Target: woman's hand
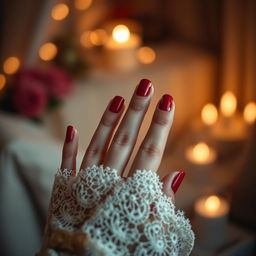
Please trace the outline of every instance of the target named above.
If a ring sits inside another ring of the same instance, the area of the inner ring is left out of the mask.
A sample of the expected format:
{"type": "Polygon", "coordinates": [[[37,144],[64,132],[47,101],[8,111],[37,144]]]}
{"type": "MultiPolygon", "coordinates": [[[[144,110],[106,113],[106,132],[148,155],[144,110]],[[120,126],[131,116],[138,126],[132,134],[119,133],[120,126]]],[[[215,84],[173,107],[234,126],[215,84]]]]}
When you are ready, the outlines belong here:
{"type": "Polygon", "coordinates": [[[189,223],[185,218],[182,212],[175,210],[174,201],[174,195],[183,179],[185,172],[175,172],[162,178],[163,186],[156,174],[160,164],[170,129],[172,125],[175,107],[172,96],[164,94],[158,103],[149,129],[141,145],[128,174],[128,179],[121,178],[134,148],[141,125],[154,91],[151,81],[142,79],[136,89],[127,110],[117,129],[117,126],[125,110],[124,99],[120,96],[116,96],[111,100],[104,113],[89,145],[85,153],[79,172],[76,175],[76,158],[78,147],[78,132],[72,126],[68,126],[63,150],[61,167],[55,178],[49,211],[48,221],[42,251],[49,255],[60,255],[56,252],[67,252],[73,255],[165,255],[189,255],[193,245],[194,236],[189,223]]]}
{"type": "MultiPolygon", "coordinates": [[[[96,165],[103,165],[117,170],[121,176],[128,162],[134,148],[140,128],[154,92],[154,88],[151,82],[146,79],[142,79],[136,89],[131,100],[127,110],[124,115],[117,130],[115,130],[125,110],[124,98],[120,96],[116,96],[111,100],[104,113],[89,145],[85,153],[80,169],[84,169],[89,166],[96,165]]],[[[170,129],[172,125],[175,108],[175,104],[171,95],[164,94],[156,106],[154,115],[148,131],[141,145],[130,170],[128,176],[130,176],[137,170],[150,170],[157,172],[160,164],[170,129]]],[[[78,133],[76,129],[71,126],[68,126],[63,149],[61,169],[72,169],[74,176],[76,171],[76,158],[78,146],[78,133]]],[[[173,198],[174,194],[177,190],[185,175],[185,172],[175,172],[168,175],[163,178],[163,190],[165,194],[173,198]]]]}

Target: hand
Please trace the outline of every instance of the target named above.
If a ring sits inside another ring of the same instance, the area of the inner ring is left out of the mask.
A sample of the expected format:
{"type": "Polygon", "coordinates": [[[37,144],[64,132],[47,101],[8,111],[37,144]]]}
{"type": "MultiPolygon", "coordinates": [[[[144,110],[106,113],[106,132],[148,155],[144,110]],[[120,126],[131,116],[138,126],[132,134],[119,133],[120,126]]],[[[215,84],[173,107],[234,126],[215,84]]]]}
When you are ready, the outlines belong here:
{"type": "Polygon", "coordinates": [[[166,94],[160,100],[157,106],[149,129],[141,145],[128,174],[130,178],[126,180],[121,178],[134,148],[141,125],[154,91],[152,83],[146,79],[142,79],[137,87],[124,116],[121,121],[125,108],[124,100],[121,96],[117,96],[112,99],[106,109],[85,153],[78,175],[76,175],[76,157],[78,149],[78,131],[70,125],[67,129],[66,136],[63,148],[61,170],[57,173],[54,184],[50,206],[48,220],[42,252],[50,255],[51,250],[67,251],[77,255],[84,255],[91,250],[95,253],[103,249],[106,255],[149,255],[146,253],[154,251],[159,255],[189,255],[193,245],[194,237],[189,223],[180,211],[175,212],[174,195],[183,179],[185,172],[175,172],[166,176],[162,179],[163,187],[159,181],[159,177],[155,174],[160,164],[169,132],[172,125],[175,107],[172,96],[166,94]],[[121,119],[120,126],[116,128],[121,119]]]}
{"type": "MultiPolygon", "coordinates": [[[[119,126],[115,133],[114,132],[125,110],[124,99],[120,96],[116,96],[111,100],[104,113],[89,145],[85,153],[80,169],[84,169],[89,166],[96,165],[103,165],[118,170],[119,174],[122,175],[132,153],[137,139],[138,133],[154,92],[154,88],[151,82],[146,79],[142,79],[136,89],[125,114],[121,121],[119,126]]],[[[160,164],[170,129],[173,121],[175,106],[172,96],[165,94],[160,100],[157,106],[149,129],[140,147],[129,172],[128,176],[130,176],[137,170],[150,170],[157,172],[160,164]]],[[[63,149],[61,168],[72,169],[74,176],[76,171],[76,158],[78,146],[78,133],[76,129],[71,126],[68,126],[63,149]]],[[[169,196],[174,200],[174,194],[177,190],[185,174],[184,172],[174,172],[164,177],[163,180],[164,185],[163,188],[164,193],[169,196]]]]}

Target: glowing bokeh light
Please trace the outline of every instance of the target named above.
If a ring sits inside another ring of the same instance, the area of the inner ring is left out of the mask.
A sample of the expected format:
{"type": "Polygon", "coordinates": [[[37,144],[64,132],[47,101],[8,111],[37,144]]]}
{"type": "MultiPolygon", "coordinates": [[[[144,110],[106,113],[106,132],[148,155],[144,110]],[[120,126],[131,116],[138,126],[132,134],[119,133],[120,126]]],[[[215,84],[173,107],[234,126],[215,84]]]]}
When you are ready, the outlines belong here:
{"type": "Polygon", "coordinates": [[[156,58],[156,54],[154,50],[152,48],[148,47],[144,46],[146,47],[140,47],[137,52],[137,57],[140,62],[144,64],[149,64],[153,62],[154,62],[155,58],[156,58]]]}
{"type": "Polygon", "coordinates": [[[20,65],[20,60],[16,57],[9,57],[9,58],[5,60],[3,67],[4,72],[7,74],[13,74],[19,69],[20,65]]]}
{"type": "Polygon", "coordinates": [[[116,26],[115,26],[112,32],[112,37],[113,35],[114,40],[120,43],[124,43],[128,41],[130,37],[130,32],[127,26],[123,25],[118,25],[116,26]]]}
{"type": "Polygon", "coordinates": [[[90,35],[90,40],[93,45],[98,46],[102,45],[106,42],[107,36],[107,34],[105,30],[101,29],[96,29],[96,30],[91,32],[90,35]]]}
{"type": "Polygon", "coordinates": [[[67,5],[63,3],[61,3],[56,5],[52,8],[51,15],[54,20],[55,20],[59,21],[64,19],[68,16],[69,12],[69,9],[67,5]]]}
{"type": "Polygon", "coordinates": [[[6,79],[4,75],[2,74],[0,74],[0,90],[4,88],[6,83],[6,79]]]}
{"type": "Polygon", "coordinates": [[[52,60],[57,54],[57,46],[54,44],[50,42],[46,43],[40,47],[39,51],[39,55],[42,60],[47,61],[52,60]]]}
{"type": "Polygon", "coordinates": [[[211,196],[210,196],[206,199],[205,203],[205,207],[208,211],[213,212],[218,211],[219,207],[220,209],[221,202],[219,198],[217,196],[213,195],[211,196]]]}
{"type": "Polygon", "coordinates": [[[75,5],[76,9],[80,10],[84,10],[88,9],[91,5],[92,4],[92,0],[75,0],[75,5]]]}
{"type": "Polygon", "coordinates": [[[256,103],[254,102],[249,102],[245,107],[243,113],[244,118],[247,123],[251,124],[255,122],[256,120],[256,103]]]}
{"type": "Polygon", "coordinates": [[[231,116],[235,113],[237,105],[237,101],[235,96],[232,92],[228,91],[224,93],[221,99],[220,106],[221,112],[225,117],[229,117],[231,116]]]}
{"type": "Polygon", "coordinates": [[[201,118],[204,124],[205,123],[207,125],[212,125],[217,121],[218,117],[218,113],[217,109],[213,104],[209,103],[207,104],[206,104],[203,108],[201,112],[201,118]]]}
{"type": "Polygon", "coordinates": [[[210,155],[210,150],[207,144],[203,142],[199,142],[201,143],[196,144],[193,149],[193,156],[196,161],[200,163],[203,163],[207,161],[210,155]]]}

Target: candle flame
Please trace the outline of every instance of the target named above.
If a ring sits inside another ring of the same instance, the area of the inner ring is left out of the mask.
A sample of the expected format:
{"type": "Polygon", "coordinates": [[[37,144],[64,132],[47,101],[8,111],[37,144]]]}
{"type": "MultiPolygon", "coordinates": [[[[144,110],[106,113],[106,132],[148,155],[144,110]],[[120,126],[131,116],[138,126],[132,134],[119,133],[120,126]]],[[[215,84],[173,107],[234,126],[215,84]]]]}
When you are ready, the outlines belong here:
{"type": "Polygon", "coordinates": [[[112,35],[115,41],[119,42],[120,43],[124,43],[128,41],[130,37],[130,32],[127,26],[123,25],[118,25],[115,27],[114,28],[112,32],[112,35]]]}
{"type": "Polygon", "coordinates": [[[245,106],[243,114],[244,118],[247,123],[252,124],[254,121],[255,123],[256,117],[256,103],[254,102],[250,102],[245,106]]]}
{"type": "Polygon", "coordinates": [[[221,111],[224,116],[229,117],[233,115],[235,113],[237,105],[237,101],[235,96],[232,92],[228,91],[224,93],[221,99],[220,106],[221,111]]]}
{"type": "Polygon", "coordinates": [[[196,144],[193,149],[193,156],[196,161],[200,162],[204,162],[209,158],[210,154],[210,150],[207,144],[203,142],[199,142],[201,143],[196,144]]]}
{"type": "Polygon", "coordinates": [[[216,122],[218,117],[218,113],[217,109],[214,105],[209,103],[210,104],[206,104],[203,108],[201,112],[201,118],[204,124],[205,123],[207,125],[212,125],[216,122]]]}
{"type": "Polygon", "coordinates": [[[213,195],[211,196],[209,196],[206,200],[204,204],[206,209],[211,212],[215,212],[216,211],[220,208],[221,202],[219,198],[217,196],[213,195]]]}

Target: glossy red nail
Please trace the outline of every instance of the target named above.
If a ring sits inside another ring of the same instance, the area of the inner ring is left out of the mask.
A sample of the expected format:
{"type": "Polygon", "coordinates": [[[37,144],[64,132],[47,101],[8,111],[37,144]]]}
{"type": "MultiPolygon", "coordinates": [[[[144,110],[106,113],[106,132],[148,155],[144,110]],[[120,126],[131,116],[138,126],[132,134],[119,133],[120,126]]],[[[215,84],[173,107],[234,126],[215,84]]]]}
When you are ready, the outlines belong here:
{"type": "Polygon", "coordinates": [[[142,79],[139,84],[137,88],[136,94],[139,96],[141,96],[145,97],[149,96],[151,90],[152,84],[150,80],[146,79],[142,79]]]}
{"type": "Polygon", "coordinates": [[[74,127],[69,125],[67,128],[66,133],[66,137],[65,142],[68,143],[72,141],[74,137],[75,133],[74,127]]]}
{"type": "Polygon", "coordinates": [[[174,193],[176,193],[176,192],[178,189],[185,176],[185,172],[181,171],[183,172],[180,172],[174,177],[172,182],[171,187],[174,193]]]}
{"type": "Polygon", "coordinates": [[[166,94],[164,95],[163,95],[161,100],[159,104],[159,109],[165,111],[171,111],[171,110],[173,103],[173,97],[170,95],[166,94]]]}
{"type": "Polygon", "coordinates": [[[120,96],[115,96],[112,101],[110,105],[109,110],[114,113],[118,113],[122,107],[124,102],[124,98],[120,96]]]}

